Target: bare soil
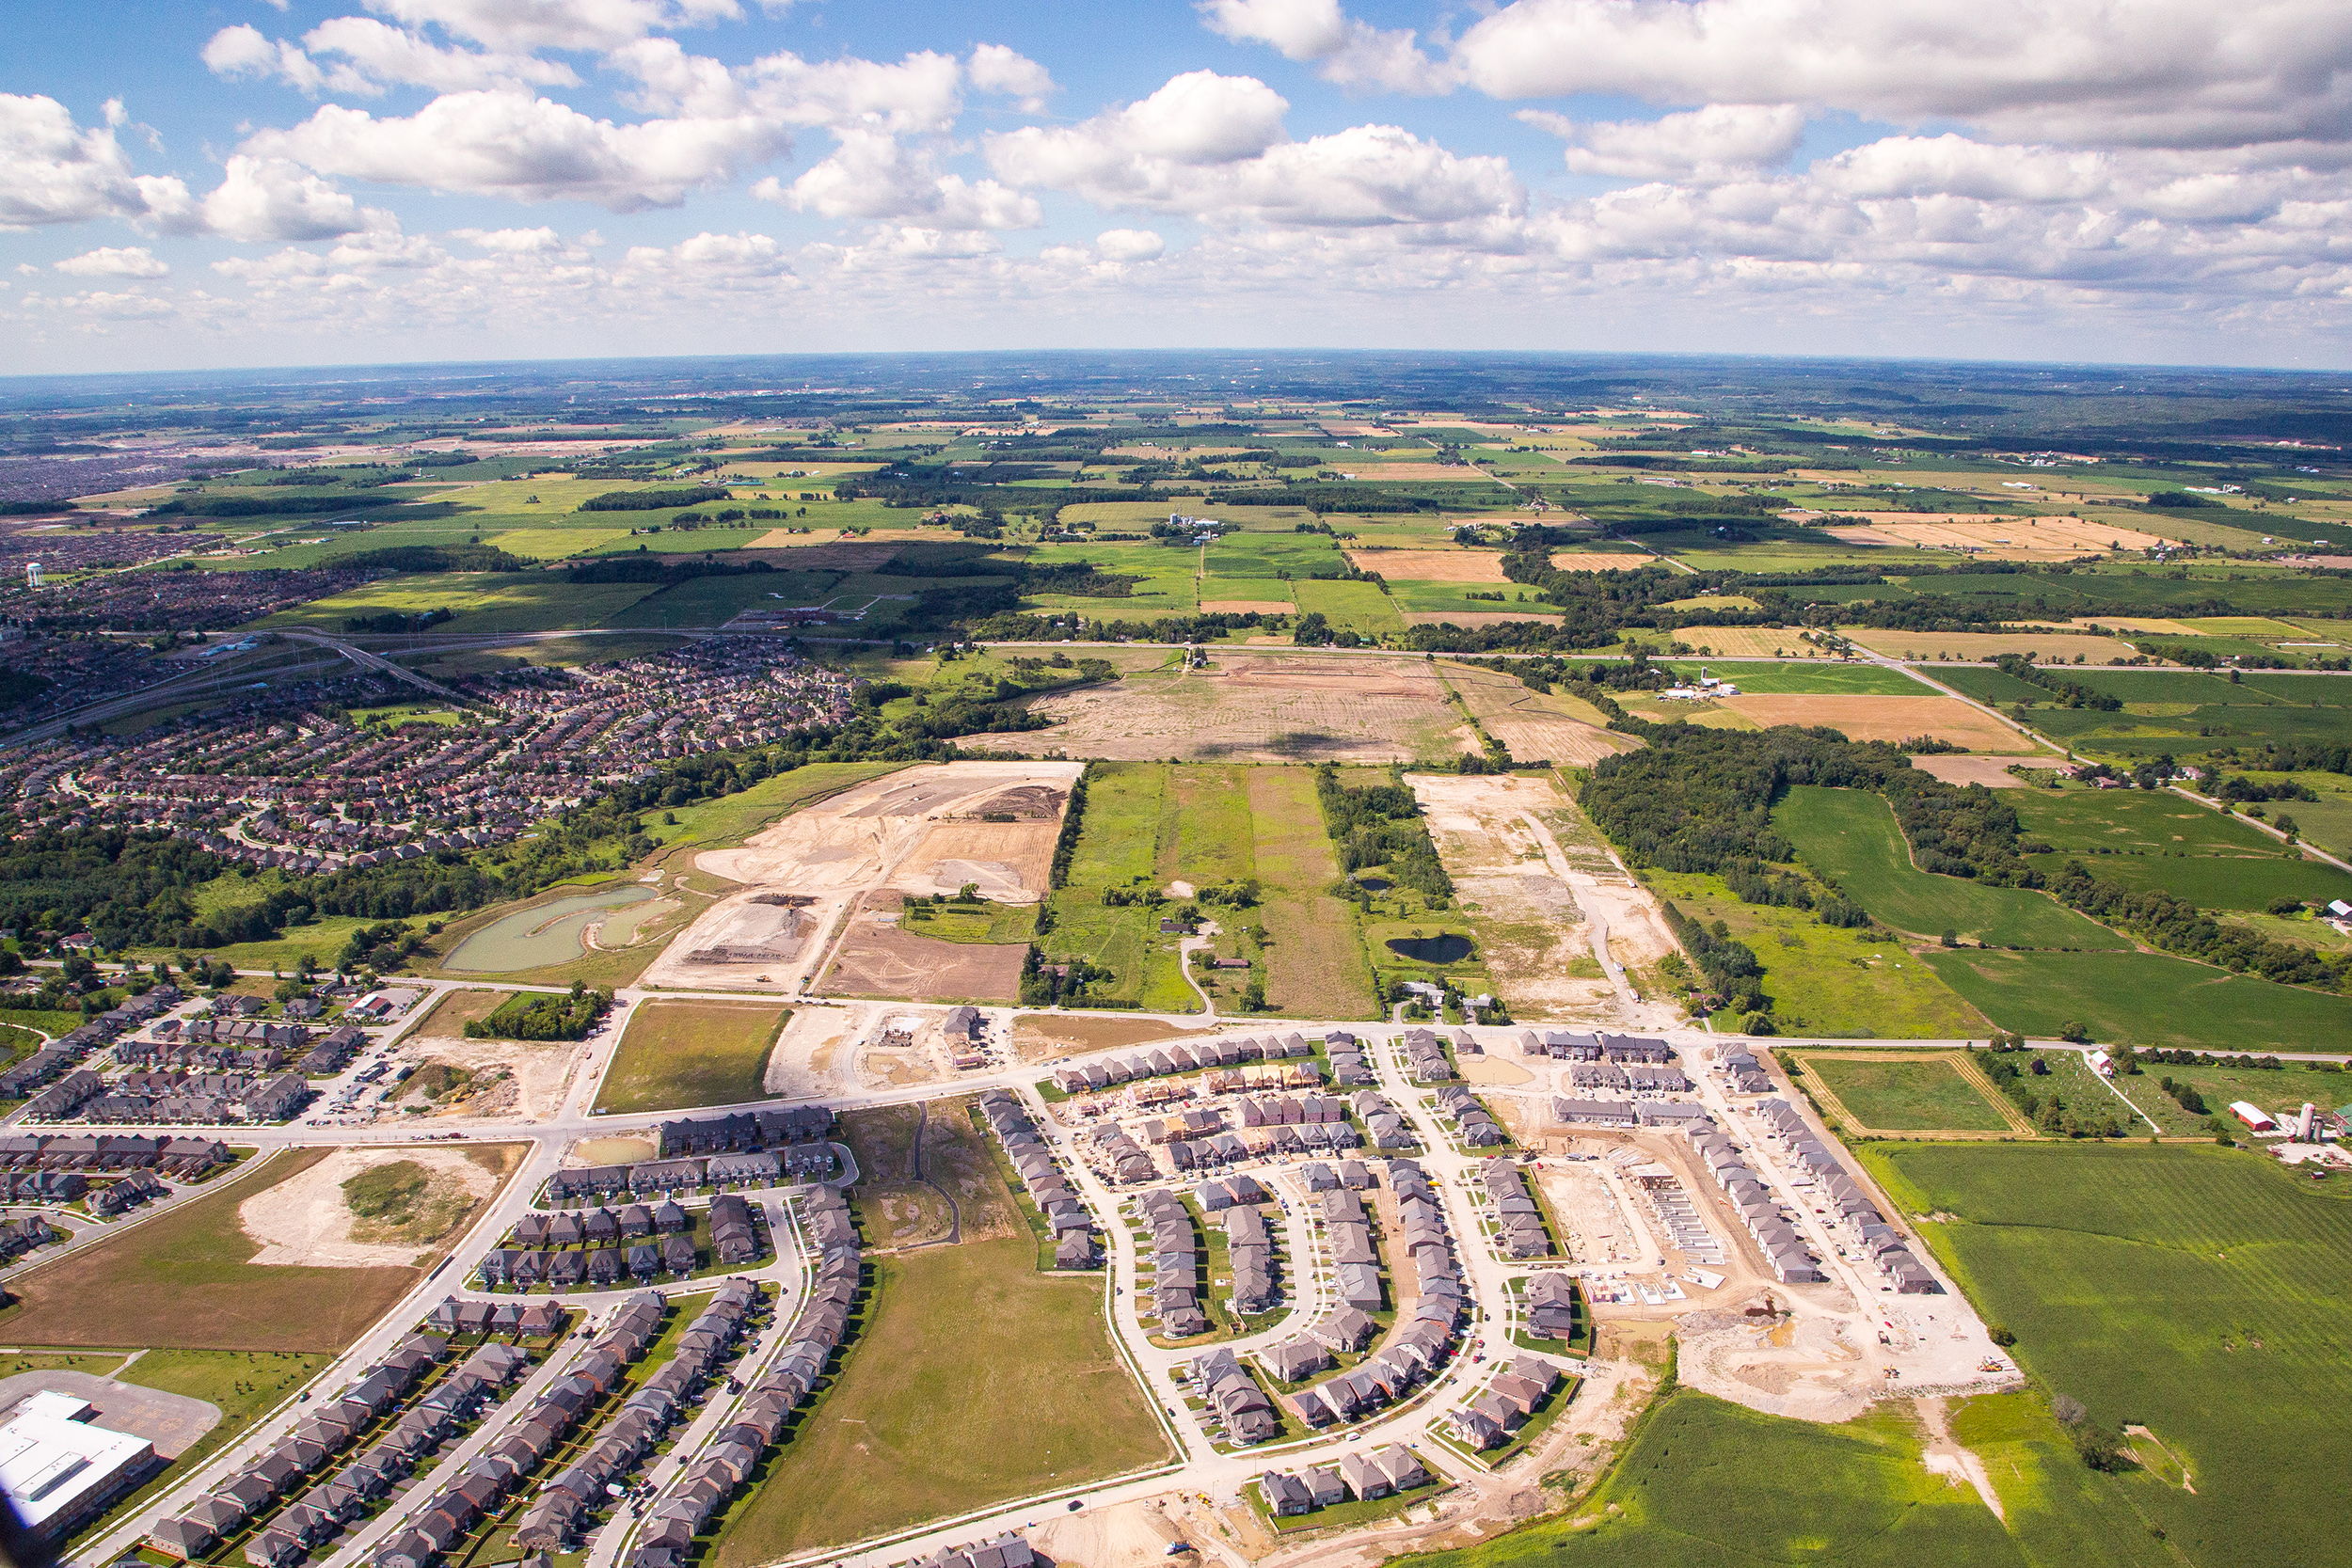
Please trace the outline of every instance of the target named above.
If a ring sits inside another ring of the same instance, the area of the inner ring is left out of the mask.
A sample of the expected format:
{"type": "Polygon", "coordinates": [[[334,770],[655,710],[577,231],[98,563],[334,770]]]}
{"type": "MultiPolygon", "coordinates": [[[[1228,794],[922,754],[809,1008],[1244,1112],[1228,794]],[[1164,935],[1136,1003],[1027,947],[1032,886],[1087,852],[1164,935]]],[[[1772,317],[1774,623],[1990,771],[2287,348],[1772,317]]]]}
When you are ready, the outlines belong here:
{"type": "Polygon", "coordinates": [[[1025,1014],[1014,1017],[1011,1042],[1021,1061],[1038,1064],[1089,1051],[1144,1044],[1166,1039],[1185,1032],[1179,1026],[1152,1020],[1025,1014]]]}
{"type": "Polygon", "coordinates": [[[1018,1000],[1021,971],[1028,951],[1026,943],[989,944],[952,942],[911,934],[897,927],[894,918],[863,904],[850,915],[831,964],[817,989],[822,994],[900,997],[916,1000],[1010,1003],[1018,1000]]]}
{"type": "Polygon", "coordinates": [[[471,1200],[467,1212],[493,1195],[499,1179],[464,1151],[440,1148],[342,1148],[285,1181],[247,1199],[238,1210],[239,1226],[260,1247],[249,1261],[257,1264],[337,1267],[413,1266],[421,1260],[420,1243],[372,1243],[355,1238],[368,1224],[349,1210],[342,1184],[366,1170],[406,1162],[424,1167],[431,1180],[426,1202],[437,1196],[436,1189],[471,1200]]]}

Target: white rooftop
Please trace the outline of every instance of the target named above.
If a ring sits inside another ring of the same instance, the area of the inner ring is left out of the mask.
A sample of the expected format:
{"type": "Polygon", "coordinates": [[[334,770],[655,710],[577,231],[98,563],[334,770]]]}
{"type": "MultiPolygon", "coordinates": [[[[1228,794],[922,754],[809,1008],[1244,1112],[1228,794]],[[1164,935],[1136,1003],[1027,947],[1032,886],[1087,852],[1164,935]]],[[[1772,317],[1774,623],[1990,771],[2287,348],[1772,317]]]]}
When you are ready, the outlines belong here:
{"type": "Polygon", "coordinates": [[[0,1481],[28,1527],[37,1531],[67,1518],[145,1461],[152,1451],[149,1440],[35,1408],[40,1402],[57,1401],[88,1411],[87,1402],[44,1392],[24,1401],[0,1430],[0,1481]]]}

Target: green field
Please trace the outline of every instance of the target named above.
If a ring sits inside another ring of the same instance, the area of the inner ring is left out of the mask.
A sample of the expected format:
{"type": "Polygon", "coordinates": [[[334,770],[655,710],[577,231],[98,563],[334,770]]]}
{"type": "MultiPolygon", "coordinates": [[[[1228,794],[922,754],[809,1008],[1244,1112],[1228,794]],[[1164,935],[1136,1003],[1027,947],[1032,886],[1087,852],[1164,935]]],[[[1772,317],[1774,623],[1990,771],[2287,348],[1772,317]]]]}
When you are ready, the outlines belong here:
{"type": "Polygon", "coordinates": [[[1947,984],[2004,1029],[2047,1037],[2078,1022],[2099,1041],[2180,1048],[2342,1053],[2352,1051],[2352,999],[2225,972],[2168,955],[2137,952],[2026,953],[1948,949],[1923,955],[1947,984]]]}
{"type": "Polygon", "coordinates": [[[1115,978],[1096,988],[1098,1000],[1156,1011],[1198,1010],[1200,999],[1185,983],[1176,951],[1177,937],[1158,931],[1160,910],[1145,905],[1106,906],[1102,895],[1111,889],[1147,889],[1154,886],[1163,820],[1167,813],[1168,768],[1164,764],[1095,764],[1088,774],[1087,803],[1066,885],[1052,895],[1053,928],[1039,945],[1046,958],[1074,954],[1111,970],[1115,978]]]}
{"type": "Polygon", "coordinates": [[[1907,1060],[1859,1060],[1831,1053],[1804,1053],[1799,1058],[1823,1081],[1864,1128],[1886,1131],[1945,1131],[2002,1132],[2010,1125],[1999,1109],[1945,1056],[1929,1054],[1907,1060]]]}
{"type": "Polygon", "coordinates": [[[1959,1038],[1985,1033],[1988,1022],[1900,942],[1872,931],[1827,927],[1806,911],[1744,903],[1730,893],[1719,876],[1645,872],[1645,880],[1692,918],[1710,925],[1722,919],[1735,937],[1755,951],[1766,969],[1761,989],[1772,999],[1776,1026],[1785,1033],[1830,1037],[1959,1038]]]}
{"type": "Polygon", "coordinates": [[[2028,861],[2048,874],[2071,860],[2078,860],[2093,875],[2136,890],[2155,889],[2212,911],[2260,911],[2280,898],[2323,904],[2335,899],[2352,899],[2352,875],[2323,863],[2275,853],[2267,857],[2101,856],[2080,857],[2059,854],[2027,856],[2028,861]]]}
{"type": "Polygon", "coordinates": [[[2111,854],[2244,854],[2276,857],[2282,847],[2276,841],[2235,819],[2170,792],[2064,788],[2016,790],[2002,798],[2018,812],[2028,837],[2044,842],[2057,851],[2111,854]]]}
{"type": "Polygon", "coordinates": [[[1393,602],[1375,584],[1356,581],[1298,579],[1292,584],[1295,602],[1300,613],[1319,612],[1325,615],[1334,628],[1347,628],[1368,637],[1402,631],[1405,625],[1393,602]]]}
{"type": "Polygon", "coordinates": [[[597,626],[651,591],[647,584],[572,584],[558,573],[473,573],[407,574],[373,582],[271,615],[254,625],[264,628],[312,627],[335,633],[346,618],[393,611],[415,613],[446,607],[455,617],[436,629],[447,633],[552,630],[597,626]]]}
{"type": "Polygon", "coordinates": [[[1107,1339],[1101,1275],[1058,1275],[1039,1272],[1037,1245],[969,1122],[959,1116],[946,1122],[970,1181],[958,1183],[963,1241],[872,1259],[872,1302],[840,1372],[759,1485],[728,1517],[708,1560],[717,1568],[756,1568],[788,1555],[845,1544],[993,1503],[1144,1468],[1167,1457],[1164,1444],[1139,1387],[1107,1339]]]}
{"type": "Polygon", "coordinates": [[[1339,864],[1326,829],[1311,779],[1305,769],[1260,767],[1247,769],[1255,868],[1263,887],[1263,961],[1268,1000],[1276,1008],[1310,1018],[1360,1019],[1378,1016],[1372,978],[1351,906],[1327,892],[1340,879],[1339,864]]]}
{"type": "Polygon", "coordinates": [[[598,1113],[620,1114],[732,1104],[760,1099],[765,1061],[790,1012],[783,1007],[759,1004],[714,1001],[650,1000],[637,1006],[601,1085],[596,1108],[598,1113]]]}
{"type": "Polygon", "coordinates": [[[2344,1281],[2352,1275],[2352,1199],[2341,1176],[2318,1187],[2252,1154],[2201,1145],[1866,1145],[1863,1157],[1906,1210],[1951,1216],[1918,1227],[1987,1317],[2017,1335],[2014,1354],[2047,1391],[2078,1399],[2100,1423],[2143,1425],[2186,1466],[2193,1493],[2151,1469],[2124,1475],[2119,1489],[2149,1527],[2161,1528],[2173,1560],[2207,1568],[2352,1563],[2339,1509],[2324,1503],[2352,1462],[2352,1432],[2339,1417],[2352,1392],[2352,1362],[2343,1354],[2352,1324],[2344,1281]]]}
{"type": "Polygon", "coordinates": [[[1813,662],[1780,664],[1761,662],[1674,660],[1666,667],[1684,680],[1695,679],[1703,668],[1707,673],[1738,686],[1743,694],[1838,694],[1926,697],[1938,695],[1931,688],[1896,670],[1869,662],[1841,663],[1813,662]]]}
{"type": "Polygon", "coordinates": [[[1984,1032],[1989,1022],[1909,951],[1908,943],[1878,927],[1848,929],[1824,926],[1810,911],[1746,903],[1731,894],[1720,876],[1645,871],[1641,878],[1686,913],[1710,926],[1720,920],[1757,955],[1766,971],[1761,989],[1774,1001],[1774,1017],[1781,1031],[1835,1037],[1958,1037],[1984,1032]]]}
{"type": "Polygon", "coordinates": [[[1645,1418],[1615,1468],[1580,1508],[1460,1551],[1396,1560],[1402,1568],[1747,1568],[1766,1564],[1820,1564],[1829,1568],[1923,1568],[1933,1563],[1985,1568],[2153,1568],[2177,1561],[2139,1528],[2117,1484],[2080,1469],[2050,1419],[2028,1395],[1969,1402],[1996,1408],[1970,1423],[1998,1453],[1993,1478],[2008,1518],[1995,1517],[1969,1486],[1953,1484],[1922,1465],[1919,1428],[1898,1405],[1844,1425],[1826,1426],[1768,1416],[1691,1390],[1672,1393],[1645,1418]]]}
{"type": "Polygon", "coordinates": [[[1933,672],[1937,681],[1965,695],[1984,702],[2003,705],[2030,704],[2049,698],[2052,694],[2048,689],[2018,679],[2001,671],[1989,668],[1938,668],[1933,672]]]}
{"type": "Polygon", "coordinates": [[[2234,1129],[2238,1124],[2228,1114],[2229,1103],[2242,1099],[2273,1115],[2284,1124],[2308,1101],[2328,1112],[2352,1101],[2352,1078],[2337,1063],[2284,1063],[2276,1069],[2242,1066],[2169,1065],[2146,1063],[2139,1073],[2119,1073],[2112,1083],[2169,1134],[2194,1136],[2206,1132],[2211,1117],[2218,1117],[2234,1129]],[[2166,1076],[2195,1088],[2208,1106],[2205,1116],[2187,1111],[2158,1084],[2166,1076]]]}
{"type": "Polygon", "coordinates": [[[2073,949],[2120,949],[2131,945],[2124,938],[2030,890],[1996,888],[1921,871],[1915,865],[1890,809],[1881,798],[1867,791],[1793,786],[1774,811],[1774,822],[1809,865],[1881,922],[1898,930],[1931,936],[1950,928],[1963,939],[2007,946],[2073,949]]]}

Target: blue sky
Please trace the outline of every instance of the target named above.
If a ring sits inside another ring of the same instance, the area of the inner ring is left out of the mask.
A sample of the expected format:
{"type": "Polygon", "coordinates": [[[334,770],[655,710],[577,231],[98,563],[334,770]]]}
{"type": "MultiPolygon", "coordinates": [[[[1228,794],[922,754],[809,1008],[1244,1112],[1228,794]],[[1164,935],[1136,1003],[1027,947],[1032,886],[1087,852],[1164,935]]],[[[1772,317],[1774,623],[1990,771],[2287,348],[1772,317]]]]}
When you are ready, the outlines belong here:
{"type": "Polygon", "coordinates": [[[9,64],[0,99],[0,372],[580,354],[977,347],[1272,345],[1715,350],[2342,365],[2352,351],[2352,10],[2336,0],[1518,0],[1472,8],[1325,0],[1125,0],[1019,8],[750,0],[368,0],[8,7],[9,64]]]}

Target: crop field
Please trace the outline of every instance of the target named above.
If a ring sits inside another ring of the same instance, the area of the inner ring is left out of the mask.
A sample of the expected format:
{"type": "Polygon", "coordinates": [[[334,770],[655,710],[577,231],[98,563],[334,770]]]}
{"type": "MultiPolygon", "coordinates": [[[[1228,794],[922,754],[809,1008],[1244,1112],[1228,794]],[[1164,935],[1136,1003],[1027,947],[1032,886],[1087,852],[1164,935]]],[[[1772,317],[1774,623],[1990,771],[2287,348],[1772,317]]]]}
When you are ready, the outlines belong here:
{"type": "Polygon", "coordinates": [[[2141,952],[2025,953],[1956,949],[1926,952],[1924,958],[1946,982],[2002,1028],[2051,1037],[2072,1023],[2081,1023],[2098,1041],[2177,1048],[2341,1053],[2352,1050],[2352,998],[2233,974],[2167,955],[2141,952]]]}
{"type": "Polygon", "coordinates": [[[965,746],[1116,760],[1184,760],[1386,763],[1444,757],[1474,748],[1435,675],[1419,660],[1321,657],[1299,653],[1218,653],[1209,673],[1154,672],[1132,674],[1114,685],[1039,697],[1031,710],[1056,721],[1048,730],[963,738],[965,746]]]}
{"type": "Polygon", "coordinates": [[[1885,802],[1869,792],[1797,785],[1774,811],[1774,821],[1809,864],[1880,921],[1898,930],[1932,936],[1949,928],[1961,937],[2002,946],[2076,949],[2128,949],[2129,940],[2033,891],[1990,887],[1918,870],[1885,802]]]}
{"type": "Polygon", "coordinates": [[[2147,1469],[2120,1478],[2124,1497],[2174,1553],[2199,1568],[2262,1568],[2280,1562],[2324,1564],[2352,1561],[2331,1509],[2310,1507],[2312,1484],[2352,1465],[2352,1431],[2336,1415],[2352,1394],[2352,1364],[2342,1354],[2352,1322],[2342,1282],[2352,1271],[2352,1205],[2340,1177],[2317,1187],[2252,1154],[2199,1145],[1867,1145],[1862,1156],[1907,1210],[1952,1216],[1918,1226],[1987,1318],[2016,1334],[2015,1356],[2045,1389],[2079,1400],[2101,1423],[2143,1425],[2185,1465],[2193,1493],[2147,1469]]]}
{"type": "Polygon", "coordinates": [[[1669,633],[1673,641],[1686,644],[1699,654],[1725,657],[1812,658],[1828,657],[1802,640],[1794,629],[1758,626],[1682,626],[1669,633]]]}
{"type": "Polygon", "coordinates": [[[1844,627],[1844,634],[1862,647],[1900,659],[1920,660],[1989,660],[2000,654],[2024,654],[2042,662],[2071,661],[2080,654],[2088,664],[2096,665],[2140,657],[2137,648],[2122,640],[2070,633],[1926,633],[1844,627]]]}
{"type": "Polygon", "coordinates": [[[2071,516],[1993,516],[1956,515],[1931,517],[1908,513],[1873,515],[1866,525],[1834,527],[1826,531],[1846,542],[1962,551],[1979,559],[2013,561],[2062,561],[2122,550],[2142,550],[2166,543],[2162,536],[2117,525],[2071,516]]]}
{"type": "Polygon", "coordinates": [[[2280,898],[2324,904],[2332,899],[2352,898],[2352,875],[2323,863],[2277,853],[2265,857],[2100,856],[2039,855],[2026,858],[2046,871],[2076,858],[2094,875],[2137,890],[2160,890],[2211,911],[2260,911],[2280,898]]]}
{"type": "Polygon", "coordinates": [[[1981,1078],[1958,1053],[1861,1053],[1791,1051],[1787,1054],[1833,1097],[1857,1132],[2027,1132],[2023,1117],[1997,1100],[1981,1085],[1981,1078]]]}
{"type": "MultiPolygon", "coordinates": [[[[1971,668],[1935,669],[1934,678],[1940,683],[1978,701],[2006,705],[2020,703],[2031,704],[2051,697],[2051,692],[2045,689],[2021,680],[1995,668],[1971,668]]],[[[2077,672],[2070,672],[2071,679],[2077,672]]]]}
{"type": "Polygon", "coordinates": [[[1547,1517],[1483,1544],[1446,1553],[1394,1560],[1401,1568],[1742,1568],[1746,1565],[1804,1563],[1830,1568],[1915,1568],[1932,1563],[1965,1568],[2170,1568],[2179,1561],[2139,1529],[2116,1483],[2083,1471],[2052,1420],[2029,1395],[1970,1402],[2013,1405],[1975,1425],[2001,1437],[1994,1482],[2007,1517],[1995,1516],[1970,1488],[1930,1471],[1922,1461],[1920,1429],[1899,1405],[1836,1427],[1769,1416],[1687,1388],[1671,1393],[1643,1419],[1613,1470],[1580,1509],[1547,1517]]]}
{"type": "Polygon", "coordinates": [[[1542,761],[1564,766],[1583,766],[1615,752],[1633,750],[1638,743],[1629,736],[1606,730],[1589,720],[1600,718],[1598,710],[1577,699],[1533,691],[1510,674],[1457,664],[1439,665],[1442,676],[1480,722],[1520,763],[1542,761]]]}
{"type": "Polygon", "coordinates": [[[1502,557],[1499,551],[1482,549],[1420,550],[1358,547],[1345,551],[1347,560],[1362,571],[1376,574],[1392,582],[1410,580],[1438,583],[1502,584],[1509,581],[1502,570],[1502,557]]]}
{"type": "Polygon", "coordinates": [[[210,1350],[335,1352],[351,1342],[415,1282],[419,1271],[403,1267],[347,1268],[253,1264],[260,1244],[240,1227],[238,1207],[257,1194],[292,1179],[330,1154],[320,1149],[280,1154],[206,1191],[203,1196],[90,1248],[17,1275],[9,1284],[19,1304],[0,1313],[0,1332],[20,1344],[125,1346],[210,1350]]]}
{"type": "Polygon", "coordinates": [[[1957,699],[1941,696],[1819,696],[1743,694],[1719,699],[1721,705],[1763,727],[1788,724],[1832,727],[1854,740],[1901,741],[1922,736],[1936,738],[1974,752],[2028,753],[2042,750],[2038,744],[2010,725],[1957,699]]]}
{"type": "MultiPolygon", "coordinates": [[[[1679,659],[1667,662],[1667,668],[1685,681],[1694,679],[1703,672],[1737,685],[1745,695],[1882,696],[1927,699],[1937,697],[1931,687],[1899,671],[1864,662],[1751,663],[1703,665],[1693,661],[1679,659]]],[[[1790,633],[1774,633],[1778,636],[1793,639],[1790,633]]]]}
{"type": "Polygon", "coordinates": [[[1568,549],[1554,552],[1550,560],[1555,570],[1572,572],[1593,572],[1638,569],[1658,564],[1657,558],[1644,552],[1596,549],[1590,550],[1568,549]]]}
{"type": "Polygon", "coordinates": [[[988,1237],[875,1258],[866,1323],[822,1402],[775,1458],[763,1483],[732,1513],[711,1553],[714,1568],[749,1568],[1009,1499],[1138,1469],[1163,1460],[1167,1451],[1139,1389],[1106,1338],[1100,1276],[1060,1276],[1038,1271],[1037,1248],[994,1165],[960,1114],[940,1117],[971,1158],[957,1199],[963,1233],[988,1237]]]}
{"type": "Polygon", "coordinates": [[[768,1054],[789,1014],[785,1008],[761,1004],[711,1001],[654,1000],[642,1003],[633,1013],[601,1085],[596,1108],[599,1113],[619,1114],[731,1104],[762,1098],[762,1073],[768,1054]]]}
{"type": "Polygon", "coordinates": [[[1294,599],[1300,613],[1322,612],[1334,628],[1355,629],[1359,635],[1374,636],[1404,629],[1396,606],[1377,585],[1366,582],[1300,578],[1292,583],[1294,599]]]}
{"type": "Polygon", "coordinates": [[[2279,843],[2231,816],[2170,792],[2076,789],[2033,790],[2010,799],[2031,838],[2048,843],[2056,852],[2091,855],[2093,866],[2106,855],[2247,855],[2276,859],[2282,849],[2279,843]]]}
{"type": "Polygon", "coordinates": [[[1746,903],[1733,895],[1719,877],[1706,874],[1648,873],[1645,880],[1688,915],[1709,925],[1724,920],[1734,938],[1752,947],[1766,969],[1762,984],[1782,1032],[1824,1037],[1955,1038],[1982,1035],[1990,1028],[1984,1017],[1899,940],[1821,925],[1810,911],[1746,903]]]}

